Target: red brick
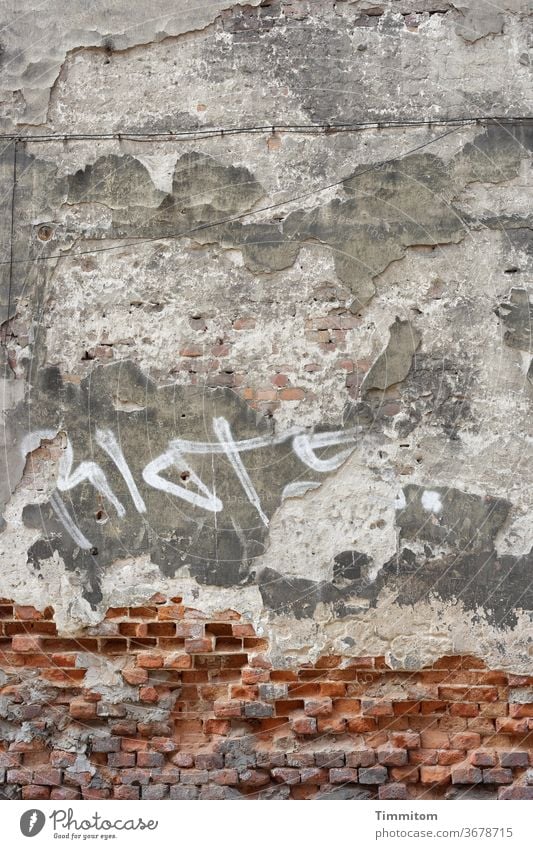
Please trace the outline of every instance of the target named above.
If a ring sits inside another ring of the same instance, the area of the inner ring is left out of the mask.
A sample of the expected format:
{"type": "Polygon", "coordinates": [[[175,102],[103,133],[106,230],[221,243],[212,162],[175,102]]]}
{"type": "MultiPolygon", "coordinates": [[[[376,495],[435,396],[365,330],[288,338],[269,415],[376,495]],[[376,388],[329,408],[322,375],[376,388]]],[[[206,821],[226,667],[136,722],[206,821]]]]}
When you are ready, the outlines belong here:
{"type": "Polygon", "coordinates": [[[145,683],[148,679],[148,674],[146,669],[137,667],[127,667],[122,670],[122,675],[124,679],[128,684],[133,685],[137,685],[145,683]]]}
{"type": "Polygon", "coordinates": [[[421,743],[423,748],[432,749],[444,749],[450,747],[450,740],[449,735],[442,731],[431,729],[422,731],[421,736],[421,743]]]}
{"type": "Polygon", "coordinates": [[[467,750],[477,749],[481,743],[481,738],[478,733],[468,732],[460,732],[460,733],[453,735],[450,740],[452,748],[467,750]]]}
{"type": "Polygon", "coordinates": [[[385,700],[376,700],[363,698],[361,701],[361,707],[362,713],[368,716],[393,716],[394,714],[392,702],[385,700]]]}
{"type": "Polygon", "coordinates": [[[41,620],[44,618],[42,613],[31,606],[26,606],[14,605],[14,618],[21,620],[41,620]]]}
{"type": "Polygon", "coordinates": [[[35,784],[57,786],[61,785],[62,774],[60,770],[47,767],[37,769],[33,771],[33,780],[35,784]]]}
{"type": "Polygon", "coordinates": [[[317,729],[320,734],[325,734],[329,733],[336,734],[341,734],[345,733],[347,726],[347,720],[343,717],[330,716],[332,717],[319,717],[317,721],[317,729]]]}
{"type": "Polygon", "coordinates": [[[139,799],[140,795],[140,787],[136,786],[128,785],[123,785],[119,786],[115,786],[113,789],[113,799],[131,800],[139,799]]]}
{"type": "Polygon", "coordinates": [[[137,753],[137,766],[141,768],[154,768],[163,767],[165,760],[163,753],[142,751],[137,753]]]}
{"type": "Polygon", "coordinates": [[[185,639],[184,651],[192,654],[209,652],[213,651],[213,643],[214,641],[212,637],[196,638],[185,639]]]}
{"type": "Polygon", "coordinates": [[[371,748],[362,748],[358,749],[356,748],[346,753],[346,763],[348,767],[354,768],[371,766],[375,764],[376,758],[375,751],[371,748]]]}
{"type": "Polygon", "coordinates": [[[469,703],[457,702],[459,703],[452,703],[450,707],[450,713],[452,716],[471,717],[476,717],[479,713],[479,708],[477,704],[469,703]]]}
{"type": "Polygon", "coordinates": [[[275,781],[281,783],[291,785],[300,783],[300,773],[298,769],[294,768],[283,768],[279,767],[271,770],[271,774],[275,781]]]}
{"type": "Polygon", "coordinates": [[[383,766],[373,766],[375,767],[361,768],[359,770],[359,784],[382,784],[386,782],[388,778],[388,774],[387,769],[383,766]]]}
{"type": "Polygon", "coordinates": [[[121,739],[121,747],[123,751],[130,752],[135,752],[145,750],[148,746],[148,741],[137,738],[118,738],[121,739]]]}
{"type": "Polygon", "coordinates": [[[350,713],[359,712],[360,706],[360,701],[356,700],[347,700],[343,698],[346,693],[346,689],[347,685],[341,682],[325,682],[319,684],[319,692],[320,696],[339,697],[343,703],[342,707],[337,705],[338,698],[334,703],[334,710],[338,710],[350,713]],[[351,709],[348,709],[348,701],[351,705],[351,709]],[[357,704],[357,710],[354,708],[357,704]]]}
{"type": "Polygon", "coordinates": [[[448,707],[448,701],[432,700],[424,700],[420,702],[421,710],[422,715],[430,715],[445,712],[448,707]]]}
{"type": "Polygon", "coordinates": [[[139,699],[144,702],[155,703],[159,701],[159,696],[157,691],[154,687],[149,686],[145,687],[141,687],[139,691],[139,699]]]}
{"type": "Polygon", "coordinates": [[[300,772],[300,779],[302,784],[311,785],[322,785],[328,781],[328,770],[323,768],[311,768],[302,768],[300,772]]]}
{"type": "Polygon", "coordinates": [[[533,786],[514,785],[510,787],[500,789],[498,793],[498,799],[533,800],[533,786]]]}
{"type": "Polygon", "coordinates": [[[411,798],[406,785],[402,783],[389,783],[378,787],[378,798],[385,800],[407,800],[411,798]]]}
{"type": "Polygon", "coordinates": [[[375,718],[369,717],[354,717],[348,719],[348,730],[352,733],[358,734],[371,732],[376,730],[377,726],[375,718]]]}
{"type": "Polygon", "coordinates": [[[452,784],[473,784],[482,782],[482,773],[480,769],[470,766],[456,766],[451,768],[452,784]]]}
{"type": "Polygon", "coordinates": [[[232,632],[235,637],[255,637],[255,630],[251,624],[239,623],[233,623],[232,626],[232,632]]]}
{"type": "Polygon", "coordinates": [[[451,749],[447,750],[442,750],[438,752],[438,765],[452,765],[463,761],[465,754],[463,750],[458,750],[451,749]]]}
{"type": "Polygon", "coordinates": [[[214,719],[210,719],[205,722],[205,733],[209,735],[214,735],[225,736],[229,733],[231,726],[230,722],[223,720],[214,719]]]}
{"type": "Polygon", "coordinates": [[[12,639],[12,649],[16,652],[39,652],[42,647],[42,640],[38,637],[26,634],[15,634],[12,639]]]}
{"type": "Polygon", "coordinates": [[[163,657],[160,653],[154,652],[146,652],[137,654],[137,661],[136,659],[137,666],[145,669],[160,668],[163,666],[163,657]]]}
{"type": "Polygon", "coordinates": [[[521,719],[515,719],[504,717],[498,717],[495,721],[496,732],[497,731],[503,734],[520,734],[527,733],[529,729],[528,726],[528,722],[527,718],[521,719]]]}
{"type": "Polygon", "coordinates": [[[432,784],[449,783],[451,779],[451,771],[450,767],[444,766],[422,766],[420,770],[420,779],[422,784],[432,784]]]}
{"type": "Polygon", "coordinates": [[[107,758],[109,766],[115,768],[126,768],[135,766],[136,757],[134,753],[126,752],[119,752],[115,753],[110,753],[107,758]]]}
{"type": "Polygon", "coordinates": [[[513,774],[511,769],[499,768],[483,769],[483,782],[490,784],[511,784],[513,780],[513,774]]]}
{"type": "Polygon", "coordinates": [[[509,716],[514,719],[518,719],[528,717],[533,717],[533,704],[527,704],[509,703],[509,716]]]}
{"type": "Polygon", "coordinates": [[[317,720],[314,718],[306,716],[298,716],[291,718],[290,723],[292,729],[296,734],[303,735],[311,735],[317,733],[317,720]]]}
{"type": "Polygon", "coordinates": [[[192,668],[192,659],[190,655],[184,654],[174,653],[164,659],[164,668],[185,670],[192,668]]]}
{"type": "Polygon", "coordinates": [[[495,752],[486,750],[479,750],[471,752],[469,759],[470,763],[474,766],[481,767],[492,767],[496,765],[496,757],[495,752]]]}
{"type": "Polygon", "coordinates": [[[239,717],[243,714],[244,704],[240,701],[218,700],[214,702],[214,713],[217,718],[226,718],[239,717]]]}
{"type": "Polygon", "coordinates": [[[80,699],[74,699],[70,702],[69,713],[74,719],[87,720],[95,719],[97,714],[96,709],[96,704],[80,699]]]}
{"type": "Polygon", "coordinates": [[[307,716],[317,717],[322,716],[327,716],[332,713],[333,707],[331,698],[312,699],[306,699],[304,703],[304,711],[307,716]]]}
{"type": "Polygon", "coordinates": [[[412,731],[407,731],[403,732],[395,732],[390,735],[390,742],[393,747],[410,749],[419,748],[421,744],[420,734],[412,731]]]}
{"type": "Polygon", "coordinates": [[[217,769],[209,772],[209,780],[218,785],[225,786],[233,786],[239,784],[239,776],[236,769],[229,768],[225,769],[217,769]]]}
{"type": "Polygon", "coordinates": [[[55,800],[72,800],[80,798],[80,790],[73,787],[67,787],[63,786],[61,787],[52,787],[50,794],[50,799],[55,800]]]}
{"type": "Polygon", "coordinates": [[[378,762],[386,766],[402,766],[407,763],[408,755],[406,750],[401,748],[396,748],[387,745],[378,747],[377,752],[378,762]]]}
{"type": "Polygon", "coordinates": [[[329,780],[331,784],[357,783],[358,777],[358,771],[354,768],[337,768],[335,769],[330,769],[329,774],[329,780]]]}
{"type": "Polygon", "coordinates": [[[437,765],[438,753],[436,749],[428,749],[422,748],[415,750],[410,750],[408,755],[409,763],[423,765],[437,765]]]}
{"type": "Polygon", "coordinates": [[[185,607],[180,604],[169,604],[158,607],[157,612],[157,618],[161,621],[177,621],[183,619],[185,612],[185,607]]]}
{"type": "Polygon", "coordinates": [[[261,770],[246,769],[239,772],[240,783],[253,787],[263,786],[270,783],[270,778],[269,773],[261,770]]]}
{"type": "Polygon", "coordinates": [[[48,787],[32,785],[22,786],[21,793],[21,798],[29,800],[45,800],[50,798],[50,788],[48,787]]]}
{"type": "Polygon", "coordinates": [[[528,751],[516,751],[500,752],[499,759],[502,767],[516,768],[527,767],[529,763],[528,751]]]}
{"type": "Polygon", "coordinates": [[[269,672],[266,670],[246,667],[242,669],[242,683],[248,685],[253,685],[261,683],[269,683],[269,672]]]}
{"type": "Polygon", "coordinates": [[[419,783],[419,771],[418,767],[408,766],[402,767],[394,767],[390,768],[390,777],[393,782],[406,782],[410,784],[415,784],[419,783]]]}
{"type": "Polygon", "coordinates": [[[393,710],[395,715],[415,714],[420,712],[421,706],[421,701],[403,701],[401,702],[395,702],[393,705],[393,710]]]}

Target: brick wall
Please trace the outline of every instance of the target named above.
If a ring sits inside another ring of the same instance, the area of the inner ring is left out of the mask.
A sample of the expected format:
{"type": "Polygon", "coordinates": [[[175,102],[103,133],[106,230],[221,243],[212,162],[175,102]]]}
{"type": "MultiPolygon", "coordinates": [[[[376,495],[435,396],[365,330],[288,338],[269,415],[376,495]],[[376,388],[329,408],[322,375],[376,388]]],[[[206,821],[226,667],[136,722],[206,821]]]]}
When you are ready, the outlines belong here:
{"type": "Polygon", "coordinates": [[[58,636],[51,607],[41,612],[0,599],[0,779],[4,798],[45,799],[105,798],[132,799],[336,798],[533,798],[533,678],[487,669],[481,661],[469,656],[443,657],[432,666],[415,672],[391,670],[382,657],[323,657],[295,668],[276,669],[268,659],[268,644],[232,610],[209,617],[182,604],[180,599],[156,595],[143,607],[110,609],[103,622],[74,637],[58,636]]]}

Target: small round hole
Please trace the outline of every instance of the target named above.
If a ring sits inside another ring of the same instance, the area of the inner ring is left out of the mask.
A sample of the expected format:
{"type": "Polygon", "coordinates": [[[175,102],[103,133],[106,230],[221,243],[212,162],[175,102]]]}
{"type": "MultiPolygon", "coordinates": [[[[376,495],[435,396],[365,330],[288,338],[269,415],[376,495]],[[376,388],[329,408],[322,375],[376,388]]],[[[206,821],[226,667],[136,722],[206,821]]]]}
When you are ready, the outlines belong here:
{"type": "Polygon", "coordinates": [[[48,225],[43,225],[38,228],[37,234],[38,238],[42,241],[47,241],[51,239],[54,232],[52,227],[48,225]]]}

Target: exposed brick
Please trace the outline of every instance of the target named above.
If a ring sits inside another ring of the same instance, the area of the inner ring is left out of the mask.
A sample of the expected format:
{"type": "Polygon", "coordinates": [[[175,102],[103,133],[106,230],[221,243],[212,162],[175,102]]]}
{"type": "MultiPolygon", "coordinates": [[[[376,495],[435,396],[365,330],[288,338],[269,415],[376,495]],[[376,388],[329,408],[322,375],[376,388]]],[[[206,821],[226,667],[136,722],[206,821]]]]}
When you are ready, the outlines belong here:
{"type": "Polygon", "coordinates": [[[490,784],[511,784],[513,780],[513,774],[511,769],[500,768],[483,769],[483,782],[490,784]]]}
{"type": "Polygon", "coordinates": [[[300,771],[295,768],[286,767],[280,768],[279,767],[271,770],[271,775],[275,781],[291,785],[300,783],[300,771]]]}
{"type": "Polygon", "coordinates": [[[194,761],[195,767],[199,769],[218,770],[222,768],[224,764],[224,759],[222,754],[214,753],[199,753],[195,755],[194,761]]]}
{"type": "Polygon", "coordinates": [[[386,782],[388,778],[388,774],[387,769],[383,766],[373,766],[375,767],[361,768],[359,770],[359,783],[364,784],[382,784],[386,782]]]}
{"type": "Polygon", "coordinates": [[[306,699],[304,702],[304,711],[306,715],[314,717],[327,716],[331,714],[333,709],[333,704],[331,698],[321,698],[319,699],[306,699]]]}
{"type": "Polygon", "coordinates": [[[362,749],[355,749],[346,753],[346,763],[348,767],[356,768],[373,766],[376,760],[376,756],[374,750],[370,748],[364,748],[362,749]]]}
{"type": "Polygon", "coordinates": [[[73,718],[81,720],[88,720],[95,719],[97,714],[96,709],[96,704],[82,699],[73,699],[70,704],[69,713],[73,718]]]}
{"type": "Polygon", "coordinates": [[[140,787],[136,786],[129,785],[129,786],[122,785],[120,786],[115,786],[113,789],[113,798],[117,799],[128,800],[134,800],[140,798],[140,787]]]}
{"type": "Polygon", "coordinates": [[[378,762],[386,766],[402,766],[406,764],[408,759],[407,751],[405,749],[395,748],[388,746],[382,746],[377,749],[378,762]]]}
{"type": "Polygon", "coordinates": [[[33,771],[33,782],[38,785],[46,785],[57,786],[61,785],[62,774],[61,770],[43,767],[33,771]]]}
{"type": "Polygon", "coordinates": [[[306,716],[296,716],[290,720],[291,727],[294,732],[299,735],[311,735],[317,733],[317,720],[314,718],[306,716]]]}
{"type": "Polygon", "coordinates": [[[268,773],[261,770],[248,769],[239,772],[239,778],[241,783],[252,787],[264,786],[270,782],[270,777],[268,773]]]}
{"type": "Polygon", "coordinates": [[[170,799],[179,800],[194,800],[198,798],[199,792],[197,787],[191,786],[171,786],[170,788],[169,795],[170,799]]]}
{"type": "Polygon", "coordinates": [[[503,788],[498,791],[498,799],[519,800],[533,800],[533,786],[518,785],[514,785],[509,787],[503,788]]]}
{"type": "Polygon", "coordinates": [[[529,763],[528,751],[517,751],[500,752],[499,755],[500,766],[508,768],[514,768],[527,767],[529,763]]]}
{"type": "Polygon", "coordinates": [[[50,798],[50,787],[46,787],[37,785],[27,785],[21,788],[21,798],[31,800],[45,800],[50,798]]]}
{"type": "Polygon", "coordinates": [[[450,743],[451,747],[455,749],[460,749],[469,750],[479,748],[482,739],[478,733],[466,732],[462,732],[451,736],[450,743]]]}
{"type": "Polygon", "coordinates": [[[472,784],[481,783],[483,779],[481,770],[472,766],[456,766],[451,768],[452,782],[454,784],[472,784]]]}
{"type": "Polygon", "coordinates": [[[163,766],[165,759],[162,753],[141,751],[137,753],[137,765],[141,768],[155,768],[163,766]]]}
{"type": "Polygon", "coordinates": [[[354,768],[335,768],[329,770],[329,779],[331,784],[357,783],[358,778],[358,770],[354,768]]]}
{"type": "Polygon", "coordinates": [[[450,767],[444,766],[422,766],[420,770],[420,779],[422,784],[432,784],[449,783],[451,779],[451,771],[450,767]]]}
{"type": "Polygon", "coordinates": [[[199,785],[207,783],[209,779],[208,772],[207,770],[188,769],[181,770],[180,780],[183,785],[199,785]]]}
{"type": "Polygon", "coordinates": [[[237,770],[232,768],[224,768],[222,769],[215,769],[209,772],[209,780],[217,785],[226,786],[234,786],[239,784],[239,776],[237,770]]]}
{"type": "Polygon", "coordinates": [[[471,765],[479,767],[492,767],[496,765],[496,756],[495,752],[486,750],[478,750],[471,753],[469,758],[471,765]]]}
{"type": "Polygon", "coordinates": [[[408,786],[402,783],[396,783],[385,784],[378,787],[378,798],[385,800],[406,800],[411,798],[407,787],[408,786]]]}
{"type": "MultiPolygon", "coordinates": [[[[110,767],[117,768],[126,768],[135,766],[136,758],[135,753],[127,752],[120,752],[116,753],[110,753],[107,760],[110,767]]],[[[138,765],[142,767],[142,764],[138,765]]]]}
{"type": "Polygon", "coordinates": [[[168,786],[164,784],[157,784],[159,785],[142,786],[142,799],[160,800],[168,798],[169,790],[168,786]]]}

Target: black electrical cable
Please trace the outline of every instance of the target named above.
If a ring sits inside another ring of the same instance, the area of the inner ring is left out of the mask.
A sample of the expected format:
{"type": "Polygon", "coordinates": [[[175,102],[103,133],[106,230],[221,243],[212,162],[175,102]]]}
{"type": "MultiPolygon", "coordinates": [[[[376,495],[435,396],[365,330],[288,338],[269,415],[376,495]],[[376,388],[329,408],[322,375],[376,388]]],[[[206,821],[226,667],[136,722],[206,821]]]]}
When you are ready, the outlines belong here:
{"type": "Polygon", "coordinates": [[[472,122],[508,124],[533,121],[533,116],[492,116],[462,117],[446,119],[418,119],[410,120],[376,119],[372,121],[337,123],[305,124],[285,124],[281,123],[252,126],[198,128],[187,130],[174,130],[146,132],[126,130],[96,133],[57,133],[20,135],[20,133],[0,134],[0,140],[15,140],[33,142],[99,140],[155,140],[164,142],[185,139],[271,132],[275,131],[308,134],[347,132],[369,129],[386,129],[391,128],[457,125],[468,125],[472,122]]]}
{"type": "Polygon", "coordinates": [[[7,338],[9,330],[9,326],[11,307],[13,280],[14,250],[15,220],[15,207],[16,195],[17,173],[17,141],[15,140],[13,147],[13,178],[11,202],[10,244],[9,275],[7,307],[7,311],[5,323],[6,331],[5,343],[7,346],[7,338]]]}
{"type": "MultiPolygon", "coordinates": [[[[87,250],[36,257],[29,259],[12,260],[11,264],[30,264],[69,257],[74,257],[104,253],[117,250],[122,250],[126,247],[168,239],[176,239],[209,229],[238,221],[253,215],[271,211],[280,207],[312,196],[342,185],[346,177],[336,181],[255,210],[251,210],[223,219],[199,225],[179,232],[162,234],[157,236],[139,238],[129,242],[122,241],[118,244],[87,250]]],[[[372,164],[352,177],[357,178],[381,166],[397,161],[430,145],[458,131],[464,125],[461,125],[447,131],[399,155],[372,164]]],[[[469,124],[475,124],[478,119],[471,119],[469,124]]],[[[0,265],[7,265],[10,261],[2,261],[0,265]]]]}

